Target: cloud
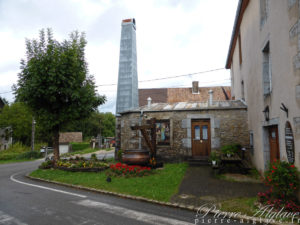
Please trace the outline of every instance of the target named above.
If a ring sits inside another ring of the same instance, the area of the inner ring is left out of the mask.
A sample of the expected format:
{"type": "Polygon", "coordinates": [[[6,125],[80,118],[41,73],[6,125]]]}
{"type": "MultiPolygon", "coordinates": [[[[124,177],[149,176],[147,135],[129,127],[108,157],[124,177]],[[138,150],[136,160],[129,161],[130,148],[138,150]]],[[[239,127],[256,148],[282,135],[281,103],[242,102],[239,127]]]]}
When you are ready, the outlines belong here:
{"type": "MultiPolygon", "coordinates": [[[[138,72],[139,80],[145,80],[191,73],[224,67],[228,49],[237,4],[237,0],[226,1],[222,0],[149,0],[145,1],[137,0],[45,0],[41,1],[35,0],[20,0],[16,1],[0,1],[0,80],[0,92],[5,86],[9,91],[11,85],[16,82],[20,64],[20,59],[25,57],[25,38],[37,38],[39,29],[49,27],[53,28],[54,37],[60,40],[66,39],[71,31],[77,30],[86,32],[88,44],[86,48],[86,56],[90,73],[94,75],[98,85],[117,83],[121,26],[122,19],[135,17],[137,24],[137,42],[138,72]]],[[[200,84],[213,85],[223,84],[229,77],[229,72],[224,70],[216,72],[160,81],[139,83],[140,88],[190,86],[193,80],[198,80],[200,84]]],[[[98,88],[100,94],[106,94],[109,101],[99,109],[115,112],[116,86],[102,86],[98,88]]],[[[12,94],[8,97],[12,99],[12,94]]]]}

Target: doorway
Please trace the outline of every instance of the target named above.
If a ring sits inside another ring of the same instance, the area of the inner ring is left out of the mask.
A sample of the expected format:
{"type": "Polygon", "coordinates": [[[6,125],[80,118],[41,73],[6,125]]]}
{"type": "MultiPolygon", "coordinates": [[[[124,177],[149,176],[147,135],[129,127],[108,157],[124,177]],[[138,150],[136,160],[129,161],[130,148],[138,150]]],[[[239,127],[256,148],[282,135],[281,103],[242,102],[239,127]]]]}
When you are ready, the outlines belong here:
{"type": "Polygon", "coordinates": [[[196,121],[192,121],[192,153],[193,157],[205,156],[209,156],[210,155],[211,147],[211,138],[210,133],[211,135],[210,128],[210,120],[194,120],[196,121]]]}
{"type": "Polygon", "coordinates": [[[271,163],[275,161],[280,159],[279,143],[278,138],[278,126],[276,125],[272,126],[269,126],[268,129],[269,137],[270,155],[270,161],[271,163]]]}

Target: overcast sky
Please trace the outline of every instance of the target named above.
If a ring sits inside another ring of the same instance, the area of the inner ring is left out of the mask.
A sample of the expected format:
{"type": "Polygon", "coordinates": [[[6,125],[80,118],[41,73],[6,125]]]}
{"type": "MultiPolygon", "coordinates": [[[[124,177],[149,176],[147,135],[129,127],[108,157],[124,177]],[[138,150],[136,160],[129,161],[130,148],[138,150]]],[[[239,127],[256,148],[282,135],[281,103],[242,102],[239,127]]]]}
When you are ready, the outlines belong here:
{"type": "MultiPolygon", "coordinates": [[[[0,96],[12,101],[15,99],[12,93],[3,93],[11,90],[11,86],[16,83],[21,58],[25,58],[25,38],[32,39],[38,37],[39,29],[52,27],[55,39],[60,40],[68,38],[69,33],[75,30],[85,32],[87,38],[86,57],[89,67],[89,72],[95,76],[97,85],[108,85],[99,87],[98,92],[107,96],[108,100],[106,104],[100,107],[101,111],[109,111],[115,113],[116,92],[117,86],[111,84],[117,84],[121,25],[121,20],[129,18],[136,18],[138,77],[139,81],[193,73],[220,68],[224,68],[232,30],[238,0],[104,0],[0,0],[0,92],[0,96]]],[[[228,70],[219,70],[219,71],[165,80],[139,83],[139,88],[178,87],[189,87],[194,79],[202,86],[230,85],[230,76],[228,70]]]]}

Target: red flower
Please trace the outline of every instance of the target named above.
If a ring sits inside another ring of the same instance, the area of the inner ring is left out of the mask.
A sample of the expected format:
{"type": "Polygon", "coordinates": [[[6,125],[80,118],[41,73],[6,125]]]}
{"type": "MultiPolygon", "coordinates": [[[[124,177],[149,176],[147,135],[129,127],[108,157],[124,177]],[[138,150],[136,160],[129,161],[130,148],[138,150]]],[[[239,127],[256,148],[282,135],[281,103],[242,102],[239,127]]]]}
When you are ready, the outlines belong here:
{"type": "Polygon", "coordinates": [[[296,166],[292,165],[289,167],[293,168],[296,166]]]}

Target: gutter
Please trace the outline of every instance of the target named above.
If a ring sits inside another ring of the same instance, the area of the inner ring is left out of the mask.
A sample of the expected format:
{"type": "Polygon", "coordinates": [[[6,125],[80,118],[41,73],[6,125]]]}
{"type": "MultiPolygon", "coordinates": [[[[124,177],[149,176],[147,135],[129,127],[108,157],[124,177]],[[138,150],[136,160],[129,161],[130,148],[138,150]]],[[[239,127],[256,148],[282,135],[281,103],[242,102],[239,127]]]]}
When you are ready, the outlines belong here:
{"type": "Polygon", "coordinates": [[[231,54],[234,42],[235,36],[236,38],[237,29],[239,26],[238,22],[241,14],[243,3],[245,3],[247,5],[249,2],[249,0],[239,0],[238,6],[236,12],[235,20],[232,32],[232,34],[229,49],[227,55],[227,57],[225,67],[226,69],[230,69],[230,66],[228,66],[232,63],[230,62],[232,59],[232,54],[231,54]]]}

